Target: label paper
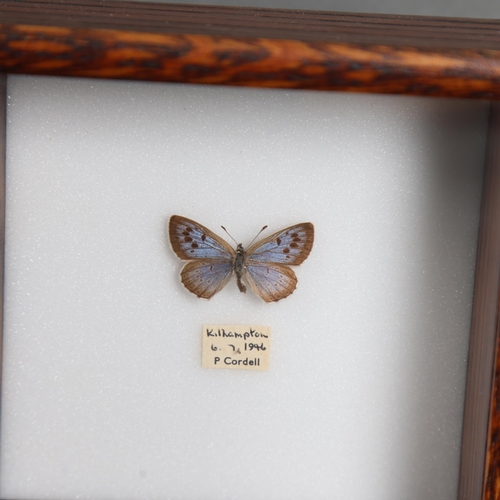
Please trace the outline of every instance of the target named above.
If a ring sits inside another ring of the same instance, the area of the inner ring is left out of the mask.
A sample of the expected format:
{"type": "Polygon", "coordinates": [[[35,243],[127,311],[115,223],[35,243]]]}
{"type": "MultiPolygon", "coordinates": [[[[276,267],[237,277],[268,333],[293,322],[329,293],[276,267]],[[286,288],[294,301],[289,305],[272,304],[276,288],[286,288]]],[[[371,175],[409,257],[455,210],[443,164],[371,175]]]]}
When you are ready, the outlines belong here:
{"type": "Polygon", "coordinates": [[[258,370],[263,371],[268,370],[269,364],[270,342],[270,327],[266,326],[232,325],[203,325],[202,352],[202,368],[218,368],[252,370],[258,370]]]}

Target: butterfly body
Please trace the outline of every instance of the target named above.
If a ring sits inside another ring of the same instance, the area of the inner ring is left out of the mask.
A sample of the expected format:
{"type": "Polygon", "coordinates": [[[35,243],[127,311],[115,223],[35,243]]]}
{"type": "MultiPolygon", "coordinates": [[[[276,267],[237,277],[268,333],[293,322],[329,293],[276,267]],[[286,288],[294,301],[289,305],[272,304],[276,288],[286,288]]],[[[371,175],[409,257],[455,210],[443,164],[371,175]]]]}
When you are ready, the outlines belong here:
{"type": "Polygon", "coordinates": [[[279,231],[268,237],[251,245],[247,250],[239,243],[235,251],[227,242],[199,223],[181,216],[175,215],[170,218],[169,225],[170,242],[174,251],[181,259],[189,261],[181,271],[181,280],[188,290],[200,297],[209,299],[224,287],[234,272],[240,292],[246,293],[245,280],[255,293],[268,302],[277,301],[290,295],[296,288],[297,279],[290,265],[299,265],[305,260],[311,251],[314,239],[314,226],[310,223],[301,223],[279,231]]]}
{"type": "Polygon", "coordinates": [[[245,268],[245,251],[241,243],[237,245],[236,256],[234,262],[234,271],[236,275],[237,281],[237,285],[241,293],[246,293],[246,287],[242,280],[245,268]]]}

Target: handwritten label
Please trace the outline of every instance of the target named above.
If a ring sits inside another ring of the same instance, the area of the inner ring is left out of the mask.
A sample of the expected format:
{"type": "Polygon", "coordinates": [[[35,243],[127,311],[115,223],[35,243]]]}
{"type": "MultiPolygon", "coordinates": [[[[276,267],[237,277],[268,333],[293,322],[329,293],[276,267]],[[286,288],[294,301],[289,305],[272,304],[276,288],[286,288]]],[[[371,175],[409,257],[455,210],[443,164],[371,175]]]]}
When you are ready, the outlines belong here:
{"type": "Polygon", "coordinates": [[[269,367],[270,339],[270,327],[265,326],[231,325],[203,325],[202,357],[202,368],[218,368],[266,371],[269,367]]]}

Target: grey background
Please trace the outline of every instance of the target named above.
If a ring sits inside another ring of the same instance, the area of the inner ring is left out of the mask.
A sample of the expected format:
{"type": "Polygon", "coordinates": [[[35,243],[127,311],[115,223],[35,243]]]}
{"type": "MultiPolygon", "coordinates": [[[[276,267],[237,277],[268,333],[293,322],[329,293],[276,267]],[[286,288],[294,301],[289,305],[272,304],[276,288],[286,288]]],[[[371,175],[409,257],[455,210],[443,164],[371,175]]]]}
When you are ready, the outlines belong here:
{"type": "Polygon", "coordinates": [[[485,18],[500,18],[500,1],[496,0],[378,0],[315,0],[311,1],[303,0],[201,0],[193,1],[179,0],[174,3],[258,7],[289,9],[300,9],[334,11],[351,12],[382,13],[404,15],[414,15],[485,18]]]}

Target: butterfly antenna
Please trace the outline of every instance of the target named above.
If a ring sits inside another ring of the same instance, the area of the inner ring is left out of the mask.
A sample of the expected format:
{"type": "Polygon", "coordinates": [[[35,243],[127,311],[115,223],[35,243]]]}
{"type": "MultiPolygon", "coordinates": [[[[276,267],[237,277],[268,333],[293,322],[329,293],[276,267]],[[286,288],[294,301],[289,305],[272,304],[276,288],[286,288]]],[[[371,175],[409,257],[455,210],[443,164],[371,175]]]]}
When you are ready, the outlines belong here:
{"type": "Polygon", "coordinates": [[[252,244],[257,238],[268,226],[266,224],[258,233],[251,242],[248,246],[249,248],[252,244]]]}
{"type": "Polygon", "coordinates": [[[221,227],[228,235],[235,243],[237,246],[238,244],[234,238],[232,236],[226,229],[225,227],[221,225],[221,227]]]}

